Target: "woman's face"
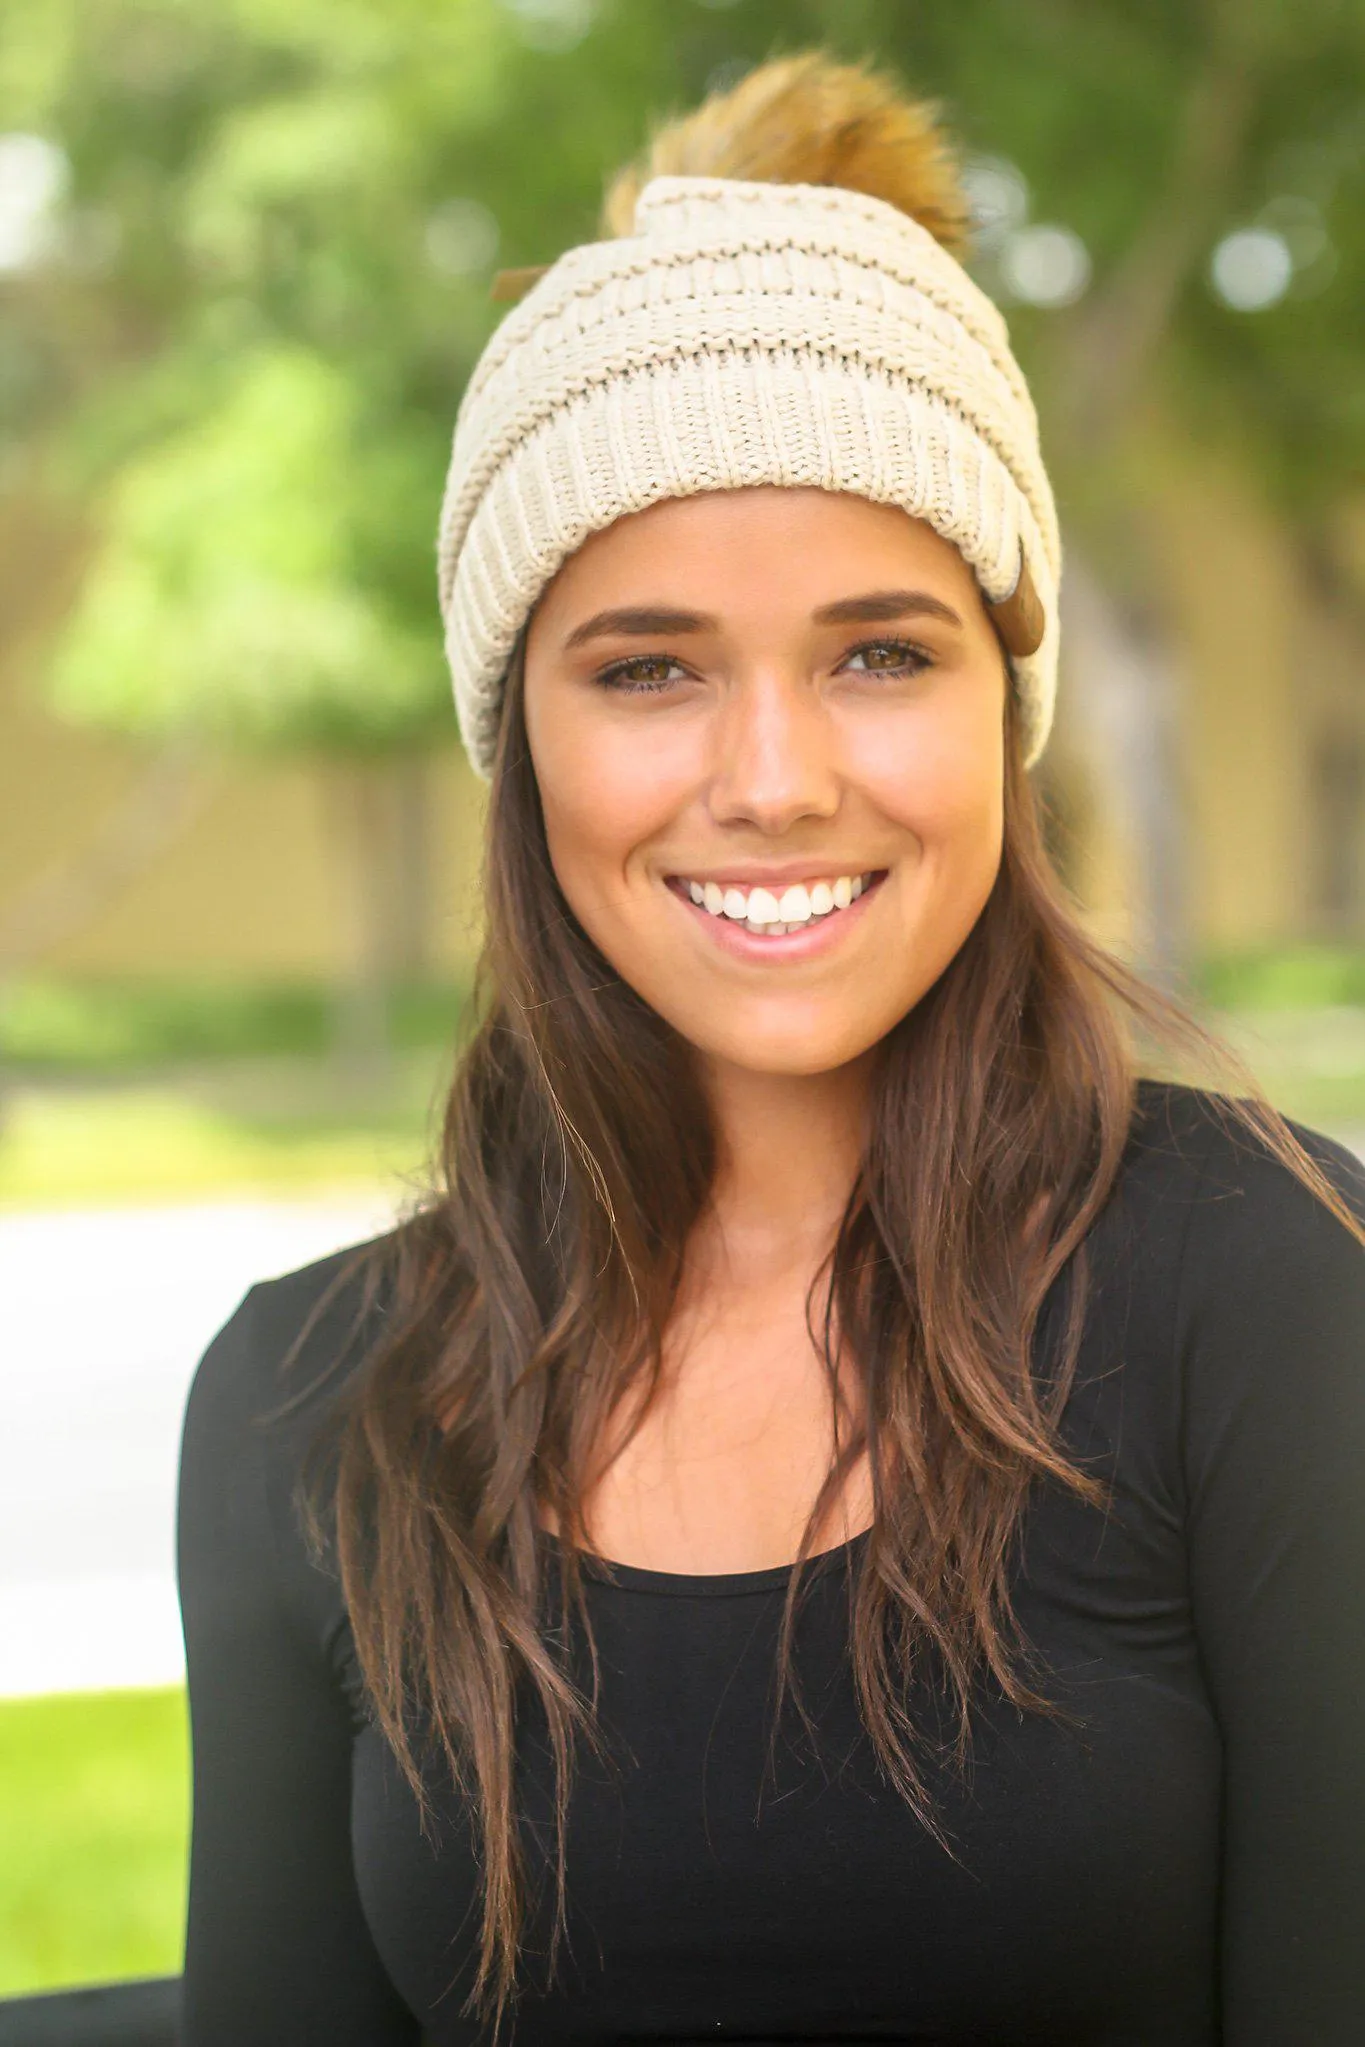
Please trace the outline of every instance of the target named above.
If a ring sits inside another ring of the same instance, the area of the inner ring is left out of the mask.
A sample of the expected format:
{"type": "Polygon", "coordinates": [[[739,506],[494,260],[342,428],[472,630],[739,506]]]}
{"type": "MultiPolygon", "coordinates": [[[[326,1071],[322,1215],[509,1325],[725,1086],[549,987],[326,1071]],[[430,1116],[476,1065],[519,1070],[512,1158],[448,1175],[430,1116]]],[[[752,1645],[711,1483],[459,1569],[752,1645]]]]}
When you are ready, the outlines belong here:
{"type": "Polygon", "coordinates": [[[525,657],[525,718],[554,870],[568,904],[602,954],[648,1004],[709,1060],[771,1074],[829,1073],[867,1052],[921,999],[962,945],[991,892],[1002,850],[1005,661],[972,573],[952,545],[899,509],[808,488],[758,487],[663,501],[590,537],[549,584],[529,624],[525,657]]]}

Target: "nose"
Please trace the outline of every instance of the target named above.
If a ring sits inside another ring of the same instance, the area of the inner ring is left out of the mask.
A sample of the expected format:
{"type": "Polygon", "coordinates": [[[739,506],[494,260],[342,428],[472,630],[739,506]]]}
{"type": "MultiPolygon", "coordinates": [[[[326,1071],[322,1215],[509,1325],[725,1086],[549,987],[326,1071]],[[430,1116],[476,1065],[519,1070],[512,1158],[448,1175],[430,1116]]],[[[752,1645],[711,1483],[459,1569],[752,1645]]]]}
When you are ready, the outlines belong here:
{"type": "Polygon", "coordinates": [[[775,667],[739,677],[717,708],[710,780],[710,808],[717,823],[751,823],[766,835],[779,836],[804,817],[830,817],[839,809],[840,783],[833,732],[825,709],[809,682],[775,667]]]}

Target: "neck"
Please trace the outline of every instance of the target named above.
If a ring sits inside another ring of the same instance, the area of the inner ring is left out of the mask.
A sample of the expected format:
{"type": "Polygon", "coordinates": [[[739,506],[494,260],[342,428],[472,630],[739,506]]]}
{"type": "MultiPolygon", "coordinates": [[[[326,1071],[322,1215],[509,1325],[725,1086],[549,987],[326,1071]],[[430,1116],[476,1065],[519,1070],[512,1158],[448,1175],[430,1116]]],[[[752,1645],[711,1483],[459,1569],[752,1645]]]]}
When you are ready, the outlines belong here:
{"type": "Polygon", "coordinates": [[[831,1072],[813,1075],[774,1075],[713,1063],[705,1080],[718,1132],[718,1166],[712,1200],[697,1249],[706,1265],[750,1286],[820,1260],[831,1247],[861,1160],[872,1059],[871,1052],[831,1072]]]}

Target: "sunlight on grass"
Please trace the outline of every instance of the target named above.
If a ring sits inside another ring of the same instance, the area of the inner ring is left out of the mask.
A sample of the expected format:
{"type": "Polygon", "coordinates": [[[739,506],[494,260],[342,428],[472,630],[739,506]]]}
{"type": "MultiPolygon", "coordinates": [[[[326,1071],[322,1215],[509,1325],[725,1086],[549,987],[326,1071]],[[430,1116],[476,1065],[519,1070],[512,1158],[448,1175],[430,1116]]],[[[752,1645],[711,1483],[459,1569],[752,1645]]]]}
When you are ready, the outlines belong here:
{"type": "Polygon", "coordinates": [[[5,1098],[0,1126],[0,1206],[11,1208],[255,1191],[272,1192],[406,1180],[420,1168],[427,1144],[430,1061],[421,1061],[422,1070],[393,1096],[375,1104],[308,1099],[308,1074],[299,1076],[296,1103],[285,1087],[263,1103],[260,1090],[194,1088],[178,1082],[98,1088],[18,1086],[5,1098]]]}
{"type": "Polygon", "coordinates": [[[177,1689],[0,1702],[0,1995],[10,1996],[90,1982],[177,1973],[181,1965],[189,1813],[187,1725],[183,1690],[177,1689]]]}

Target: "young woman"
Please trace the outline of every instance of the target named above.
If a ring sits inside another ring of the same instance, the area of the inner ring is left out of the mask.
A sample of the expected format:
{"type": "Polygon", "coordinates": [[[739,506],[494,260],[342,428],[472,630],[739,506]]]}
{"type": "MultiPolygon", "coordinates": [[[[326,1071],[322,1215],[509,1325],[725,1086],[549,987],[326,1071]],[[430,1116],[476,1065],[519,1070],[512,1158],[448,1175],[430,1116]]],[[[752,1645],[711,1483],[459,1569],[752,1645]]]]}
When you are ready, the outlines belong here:
{"type": "Polygon", "coordinates": [[[1248,1100],[1137,1078],[1119,1017],[1166,1028],[1169,1012],[1084,935],[1047,865],[1028,770],[1046,741],[1056,660],[1057,529],[1031,406],[999,317],[955,259],[964,208],[933,116],[872,72],[812,54],[769,65],[656,140],[649,168],[610,195],[607,238],[554,263],[492,338],[461,407],[441,536],[441,595],[464,739],[491,787],[480,1000],[450,1098],[440,1187],[390,1237],[251,1291],[201,1363],[185,1427],[180,1554],[196,1767],[185,2021],[187,2047],[644,2040],[1028,2042],[1113,2047],[1352,2047],[1365,2031],[1365,1181],[1345,1151],[1248,1100]]]}

